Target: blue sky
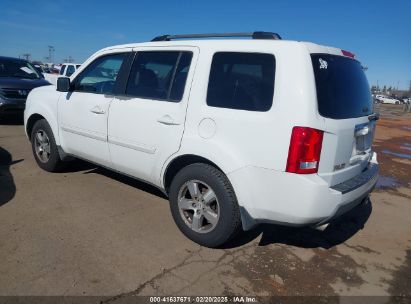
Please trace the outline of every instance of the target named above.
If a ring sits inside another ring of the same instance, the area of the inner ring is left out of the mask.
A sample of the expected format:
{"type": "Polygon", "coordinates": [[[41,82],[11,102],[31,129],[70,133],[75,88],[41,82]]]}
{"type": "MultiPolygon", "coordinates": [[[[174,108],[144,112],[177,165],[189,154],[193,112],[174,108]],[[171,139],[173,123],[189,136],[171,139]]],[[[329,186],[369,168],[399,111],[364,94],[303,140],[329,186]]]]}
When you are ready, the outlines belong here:
{"type": "Polygon", "coordinates": [[[47,45],[53,45],[56,50],[54,55],[57,62],[71,56],[80,63],[97,50],[110,45],[146,41],[159,34],[178,33],[230,32],[260,30],[277,32],[285,39],[311,41],[317,43],[339,47],[354,52],[363,64],[368,67],[367,75],[371,84],[376,84],[407,88],[411,79],[411,0],[385,1],[344,0],[338,1],[313,0],[307,1],[258,1],[254,0],[218,1],[211,0],[199,1],[148,1],[30,0],[1,0],[0,37],[0,55],[13,56],[17,57],[24,53],[31,53],[33,59],[43,60],[48,53],[47,45]]]}

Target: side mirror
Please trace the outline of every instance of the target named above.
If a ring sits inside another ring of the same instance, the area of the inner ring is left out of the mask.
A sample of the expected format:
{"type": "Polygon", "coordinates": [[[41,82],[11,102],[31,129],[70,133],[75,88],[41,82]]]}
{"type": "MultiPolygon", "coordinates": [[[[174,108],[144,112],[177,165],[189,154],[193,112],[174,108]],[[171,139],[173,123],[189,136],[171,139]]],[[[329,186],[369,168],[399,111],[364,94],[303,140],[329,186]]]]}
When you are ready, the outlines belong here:
{"type": "Polygon", "coordinates": [[[62,92],[68,92],[70,89],[70,78],[66,77],[59,77],[57,80],[57,91],[62,92]]]}

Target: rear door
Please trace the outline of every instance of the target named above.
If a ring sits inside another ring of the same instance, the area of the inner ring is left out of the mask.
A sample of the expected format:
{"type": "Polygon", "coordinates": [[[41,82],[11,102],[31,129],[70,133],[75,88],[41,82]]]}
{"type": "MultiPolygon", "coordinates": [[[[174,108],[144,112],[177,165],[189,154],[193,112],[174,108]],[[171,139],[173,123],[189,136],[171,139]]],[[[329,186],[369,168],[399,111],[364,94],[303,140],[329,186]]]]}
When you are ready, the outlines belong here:
{"type": "Polygon", "coordinates": [[[178,151],[183,133],[190,86],[198,53],[197,48],[188,47],[170,48],[153,48],[142,47],[134,49],[136,55],[130,73],[126,87],[122,95],[116,96],[110,106],[108,121],[108,138],[111,158],[116,169],[122,172],[153,183],[158,183],[158,175],[167,158],[178,151]]]}
{"type": "Polygon", "coordinates": [[[366,169],[372,156],[372,145],[375,128],[375,122],[372,118],[373,104],[369,85],[360,62],[350,57],[328,54],[311,54],[311,58],[315,77],[318,106],[318,111],[325,121],[325,126],[321,157],[318,174],[324,178],[331,186],[345,181],[359,174],[366,169]]]}

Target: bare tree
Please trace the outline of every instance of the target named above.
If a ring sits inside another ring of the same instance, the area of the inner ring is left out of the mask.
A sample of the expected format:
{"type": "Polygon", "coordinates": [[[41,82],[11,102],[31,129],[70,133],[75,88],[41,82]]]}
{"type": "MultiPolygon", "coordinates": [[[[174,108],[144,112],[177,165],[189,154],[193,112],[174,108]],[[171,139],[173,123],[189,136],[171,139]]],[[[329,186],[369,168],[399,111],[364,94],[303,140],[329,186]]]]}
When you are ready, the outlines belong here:
{"type": "Polygon", "coordinates": [[[30,61],[31,55],[30,53],[24,53],[26,54],[22,54],[22,57],[26,59],[28,61],[30,61]]]}

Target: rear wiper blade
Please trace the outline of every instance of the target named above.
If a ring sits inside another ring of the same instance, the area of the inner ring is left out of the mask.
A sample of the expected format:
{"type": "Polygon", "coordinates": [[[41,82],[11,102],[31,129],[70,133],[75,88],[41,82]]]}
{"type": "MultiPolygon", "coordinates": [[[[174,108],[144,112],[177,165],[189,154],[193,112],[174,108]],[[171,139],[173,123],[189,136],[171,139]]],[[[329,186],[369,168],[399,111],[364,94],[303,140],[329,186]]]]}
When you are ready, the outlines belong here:
{"type": "Polygon", "coordinates": [[[368,117],[369,121],[375,121],[373,120],[377,121],[380,117],[380,114],[378,113],[374,113],[369,116],[368,117]]]}

